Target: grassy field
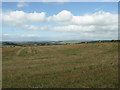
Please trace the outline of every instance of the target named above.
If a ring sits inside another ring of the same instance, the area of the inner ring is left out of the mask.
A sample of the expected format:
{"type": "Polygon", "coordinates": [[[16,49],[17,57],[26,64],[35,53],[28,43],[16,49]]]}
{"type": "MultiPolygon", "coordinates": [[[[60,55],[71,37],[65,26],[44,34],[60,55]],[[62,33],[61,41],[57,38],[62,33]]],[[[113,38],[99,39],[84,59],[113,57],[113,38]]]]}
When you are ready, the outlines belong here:
{"type": "Polygon", "coordinates": [[[113,88],[118,87],[118,43],[90,43],[86,44],[82,43],[84,44],[66,45],[55,45],[49,46],[19,47],[13,47],[3,48],[3,54],[2,58],[3,68],[3,78],[2,85],[3,83],[3,88],[113,88]]]}

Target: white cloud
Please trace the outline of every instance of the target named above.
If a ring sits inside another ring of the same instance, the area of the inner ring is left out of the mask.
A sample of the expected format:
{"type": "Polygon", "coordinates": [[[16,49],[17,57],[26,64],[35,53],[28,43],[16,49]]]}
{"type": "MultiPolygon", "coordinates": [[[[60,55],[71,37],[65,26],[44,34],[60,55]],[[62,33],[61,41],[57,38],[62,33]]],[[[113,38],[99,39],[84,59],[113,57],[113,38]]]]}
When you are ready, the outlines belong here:
{"type": "Polygon", "coordinates": [[[62,26],[52,27],[51,30],[59,31],[66,32],[76,32],[77,33],[90,32],[88,33],[93,32],[91,33],[96,32],[100,32],[98,33],[103,32],[109,32],[113,31],[111,32],[117,31],[118,27],[117,25],[111,25],[113,26],[110,25],[104,26],[90,25],[83,25],[85,26],[79,25],[70,25],[66,26],[62,26]]]}
{"type": "Polygon", "coordinates": [[[28,13],[21,11],[12,11],[7,13],[3,13],[3,24],[9,25],[13,25],[15,26],[17,24],[23,24],[28,23],[32,22],[30,23],[36,22],[34,23],[38,22],[37,23],[54,22],[53,21],[58,24],[69,25],[97,25],[101,26],[112,25],[116,24],[115,25],[118,23],[118,15],[116,14],[112,14],[108,12],[102,11],[97,12],[92,14],[88,14],[81,16],[74,16],[70,11],[64,10],[62,11],[57,14],[52,16],[46,17],[46,13],[44,12],[37,13],[37,12],[32,13],[28,13]]]}
{"type": "Polygon", "coordinates": [[[10,40],[15,41],[42,41],[47,40],[54,39],[54,37],[52,38],[49,37],[44,35],[43,37],[43,35],[35,34],[2,34],[2,38],[3,36],[2,40],[5,41],[12,41],[10,40]]]}
{"type": "Polygon", "coordinates": [[[29,5],[24,2],[19,2],[17,5],[18,8],[20,8],[28,6],[29,5]]]}
{"type": "Polygon", "coordinates": [[[37,41],[38,40],[39,41],[50,40],[54,41],[53,40],[57,41],[60,40],[111,40],[116,39],[117,41],[118,35],[117,31],[116,33],[109,32],[107,33],[102,33],[104,34],[96,33],[97,34],[91,33],[83,33],[73,34],[75,33],[68,35],[63,35],[59,36],[55,35],[50,36],[46,35],[34,34],[2,34],[2,38],[3,36],[2,40],[3,40],[10,41],[8,40],[12,41],[10,40],[15,41],[37,41]]]}
{"type": "Polygon", "coordinates": [[[93,14],[89,14],[82,16],[77,16],[71,15],[73,14],[69,11],[64,10],[62,11],[56,15],[52,15],[54,16],[47,18],[49,19],[57,22],[58,23],[62,24],[75,25],[101,25],[99,26],[113,24],[117,24],[117,15],[116,14],[112,14],[108,12],[100,11],[93,14]]]}
{"type": "Polygon", "coordinates": [[[50,30],[51,26],[50,25],[42,26],[43,27],[32,25],[23,25],[22,28],[29,30],[50,30]]]}
{"type": "Polygon", "coordinates": [[[40,29],[36,26],[32,25],[24,25],[23,28],[30,30],[38,30],[40,29]]]}
{"type": "MultiPolygon", "coordinates": [[[[95,13],[91,14],[86,14],[82,16],[76,16],[72,14],[72,12],[65,10],[64,10],[60,12],[59,13],[52,16],[50,16],[46,17],[46,13],[44,12],[37,13],[37,12],[32,13],[28,13],[21,11],[12,11],[7,13],[3,13],[3,24],[13,26],[20,27],[18,28],[23,28],[27,30],[49,30],[59,32],[72,32],[74,34],[79,34],[76,36],[71,36],[74,38],[86,38],[84,37],[91,38],[98,38],[96,37],[103,38],[109,38],[113,37],[115,38],[117,37],[118,23],[118,15],[103,11],[99,11],[95,13]],[[51,25],[47,25],[53,22],[57,24],[52,26],[51,25]],[[38,25],[41,23],[45,23],[45,25],[44,26],[38,25]],[[33,24],[36,23],[37,23],[37,25],[33,24]],[[28,23],[32,22],[31,23],[31,24],[28,23]]],[[[64,37],[67,38],[67,37],[68,36],[64,37]]],[[[61,36],[60,38],[62,38],[61,36]]]]}
{"type": "Polygon", "coordinates": [[[27,15],[27,20],[31,22],[45,22],[46,20],[46,16],[45,12],[38,13],[34,12],[35,13],[27,13],[26,17],[27,15]]]}
{"type": "Polygon", "coordinates": [[[65,22],[69,21],[72,17],[72,13],[66,10],[64,10],[60,12],[56,15],[51,16],[47,19],[50,21],[52,20],[58,22],[65,22]]]}
{"type": "Polygon", "coordinates": [[[3,18],[2,16],[3,20],[3,24],[15,26],[17,25],[26,23],[31,22],[40,22],[38,23],[42,22],[45,22],[46,21],[46,17],[45,12],[37,13],[36,12],[32,13],[27,13],[23,11],[10,11],[12,12],[3,13],[3,18]]]}

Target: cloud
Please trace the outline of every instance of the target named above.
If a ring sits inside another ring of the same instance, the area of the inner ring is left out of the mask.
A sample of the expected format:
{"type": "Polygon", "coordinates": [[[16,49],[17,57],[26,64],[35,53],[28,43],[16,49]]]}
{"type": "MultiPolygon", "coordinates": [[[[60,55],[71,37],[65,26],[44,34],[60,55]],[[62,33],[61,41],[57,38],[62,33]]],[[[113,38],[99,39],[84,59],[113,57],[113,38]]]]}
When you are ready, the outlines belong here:
{"type": "Polygon", "coordinates": [[[30,30],[38,30],[40,29],[36,26],[32,25],[24,25],[23,28],[30,30]]]}
{"type": "Polygon", "coordinates": [[[54,16],[47,18],[49,19],[56,22],[57,23],[63,24],[74,25],[98,25],[103,26],[101,25],[116,24],[117,22],[117,15],[116,14],[112,14],[108,12],[102,11],[97,12],[92,14],[88,14],[83,16],[76,16],[72,15],[72,13],[70,11],[64,10],[62,11],[56,15],[52,15],[54,16]]]}
{"type": "Polygon", "coordinates": [[[3,21],[3,24],[8,25],[14,26],[26,23],[33,22],[40,22],[38,23],[42,22],[45,22],[46,21],[46,17],[45,12],[37,13],[36,12],[32,13],[27,13],[23,11],[13,11],[9,12],[3,13],[2,17],[3,21]]]}
{"type": "Polygon", "coordinates": [[[29,5],[24,2],[19,2],[17,5],[18,8],[20,8],[28,6],[29,5]]]}
{"type": "Polygon", "coordinates": [[[72,17],[73,16],[72,13],[66,10],[64,10],[60,12],[56,15],[51,16],[47,19],[50,21],[52,20],[58,22],[65,22],[69,21],[72,17]]]}
{"type": "Polygon", "coordinates": [[[56,35],[49,36],[47,35],[33,34],[2,34],[2,38],[3,36],[2,40],[4,41],[4,40],[9,41],[13,40],[11,41],[46,41],[44,40],[49,41],[50,40],[51,41],[56,40],[54,41],[65,40],[115,40],[113,39],[117,40],[118,38],[118,33],[116,32],[114,33],[110,32],[108,33],[102,33],[104,34],[96,33],[97,34],[91,33],[83,33],[73,34],[75,33],[68,35],[60,35],[62,36],[58,35],[60,36],[56,35]]]}
{"type": "Polygon", "coordinates": [[[118,15],[116,14],[112,14],[108,12],[103,11],[99,11],[92,14],[86,14],[82,16],[77,16],[73,15],[70,11],[64,10],[62,11],[57,14],[52,16],[46,17],[46,13],[44,12],[36,13],[38,12],[31,13],[27,13],[23,11],[13,11],[5,13],[4,12],[2,16],[3,20],[3,24],[9,25],[13,25],[13,26],[17,24],[33,23],[37,23],[35,22],[39,23],[54,22],[58,24],[69,25],[96,25],[100,26],[113,25],[118,23],[118,15]],[[13,23],[10,22],[15,22],[13,23]]]}
{"type": "Polygon", "coordinates": [[[43,27],[32,25],[23,25],[22,28],[29,30],[50,30],[51,26],[50,25],[42,26],[43,27]]]}
{"type": "Polygon", "coordinates": [[[49,37],[44,35],[43,37],[43,35],[35,34],[2,34],[2,38],[3,36],[2,40],[5,41],[42,41],[47,40],[45,41],[52,40],[54,39],[55,41],[54,37],[55,39],[54,35],[53,37],[49,37]]]}
{"type": "Polygon", "coordinates": [[[91,25],[81,26],[83,25],[78,26],[80,25],[70,25],[66,26],[62,26],[52,27],[51,30],[64,32],[68,32],[81,33],[87,33],[85,32],[90,33],[98,33],[96,32],[100,33],[111,32],[115,33],[113,32],[117,31],[118,27],[117,25],[114,25],[110,26],[112,25],[103,26],[91,25]]]}
{"type": "MultiPolygon", "coordinates": [[[[28,13],[21,11],[13,11],[5,13],[3,13],[2,17],[4,26],[5,25],[14,26],[28,30],[36,30],[41,31],[45,30],[47,31],[64,32],[69,32],[73,34],[73,35],[66,37],[68,36],[64,36],[65,38],[70,39],[70,37],[77,38],[86,38],[84,37],[91,38],[97,38],[98,36],[99,40],[101,37],[102,39],[104,38],[108,39],[111,38],[117,38],[118,22],[118,15],[103,11],[99,11],[91,14],[87,14],[80,16],[76,16],[71,12],[67,10],[62,10],[62,11],[56,14],[47,17],[45,12],[39,12],[41,13],[36,12],[32,13],[28,13]],[[50,23],[56,23],[54,24],[50,25],[52,24],[50,23]],[[35,24],[33,23],[37,23],[37,25],[35,24]],[[39,24],[43,24],[42,26],[39,24]],[[76,35],[78,36],[75,36],[76,35]]],[[[59,37],[59,39],[62,39],[64,37],[59,37]]],[[[36,36],[35,38],[37,38],[36,36]]],[[[46,38],[45,36],[44,38],[46,38]]],[[[48,39],[50,39],[49,37],[48,39]]]]}

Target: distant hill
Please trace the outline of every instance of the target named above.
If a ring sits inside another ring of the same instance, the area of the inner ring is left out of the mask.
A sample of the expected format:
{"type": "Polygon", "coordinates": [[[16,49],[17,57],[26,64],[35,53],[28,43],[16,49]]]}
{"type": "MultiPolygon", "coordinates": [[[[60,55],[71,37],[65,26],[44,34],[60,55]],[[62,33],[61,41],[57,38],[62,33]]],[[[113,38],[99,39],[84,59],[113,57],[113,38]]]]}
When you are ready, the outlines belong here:
{"type": "Polygon", "coordinates": [[[73,44],[77,44],[89,42],[90,43],[103,42],[120,42],[120,40],[101,40],[91,41],[87,40],[89,41],[85,40],[87,41],[72,40],[67,40],[69,41],[44,41],[36,42],[38,41],[33,42],[35,41],[20,42],[14,42],[6,41],[4,42],[3,40],[2,45],[2,47],[14,47],[27,46],[38,46],[51,45],[60,45],[73,44]]]}

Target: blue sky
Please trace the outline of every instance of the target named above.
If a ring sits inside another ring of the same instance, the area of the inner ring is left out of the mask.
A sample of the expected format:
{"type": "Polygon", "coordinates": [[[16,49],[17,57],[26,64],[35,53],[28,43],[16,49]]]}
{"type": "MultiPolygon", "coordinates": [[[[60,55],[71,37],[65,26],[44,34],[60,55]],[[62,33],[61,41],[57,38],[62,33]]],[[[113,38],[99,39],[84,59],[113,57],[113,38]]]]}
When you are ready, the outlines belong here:
{"type": "Polygon", "coordinates": [[[6,2],[5,4],[5,2],[2,4],[3,8],[2,6],[3,11],[10,10],[14,11],[17,10],[21,10],[29,13],[30,12],[35,12],[33,11],[40,12],[47,12],[48,17],[50,15],[56,14],[63,10],[68,10],[72,12],[73,14],[78,15],[84,15],[86,13],[92,13],[96,11],[94,10],[100,8],[100,9],[108,12],[117,13],[118,6],[116,5],[119,3],[115,2],[63,2],[65,3],[56,2],[58,3],[54,2],[27,2],[28,5],[30,5],[22,8],[18,8],[16,5],[18,4],[18,2],[12,3],[14,2],[6,2]]]}
{"type": "Polygon", "coordinates": [[[117,39],[117,17],[118,9],[117,2],[68,2],[61,3],[59,2],[32,2],[21,3],[15,2],[4,2],[2,5],[3,25],[2,33],[3,37],[3,41],[34,41],[38,40],[42,41],[47,40],[56,40],[54,41],[63,40],[80,40],[84,39],[89,40],[96,40],[113,39],[117,39]],[[30,14],[31,18],[27,17],[28,14],[28,17],[30,14]],[[39,19],[37,21],[36,17],[37,18],[39,19]]]}

